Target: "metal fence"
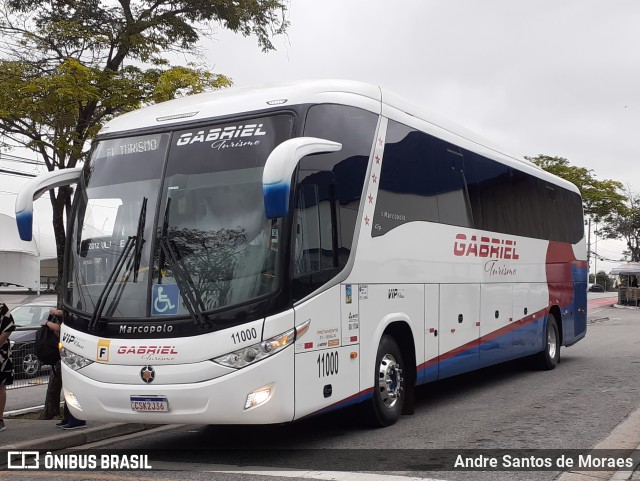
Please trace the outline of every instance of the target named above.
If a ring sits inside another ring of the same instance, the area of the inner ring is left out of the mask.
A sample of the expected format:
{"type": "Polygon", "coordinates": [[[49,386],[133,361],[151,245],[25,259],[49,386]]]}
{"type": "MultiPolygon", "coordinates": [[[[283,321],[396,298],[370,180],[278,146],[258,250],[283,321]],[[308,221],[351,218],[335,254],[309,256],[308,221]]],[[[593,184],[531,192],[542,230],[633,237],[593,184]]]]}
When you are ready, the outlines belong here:
{"type": "Polygon", "coordinates": [[[12,389],[36,385],[47,384],[49,381],[49,376],[51,372],[51,366],[43,366],[37,358],[34,351],[34,345],[32,343],[22,346],[18,349],[13,348],[11,354],[14,367],[14,383],[6,388],[12,389]]]}
{"type": "Polygon", "coordinates": [[[56,292],[57,288],[58,278],[57,276],[46,276],[48,277],[40,276],[40,291],[48,293],[52,293],[56,292]]]}

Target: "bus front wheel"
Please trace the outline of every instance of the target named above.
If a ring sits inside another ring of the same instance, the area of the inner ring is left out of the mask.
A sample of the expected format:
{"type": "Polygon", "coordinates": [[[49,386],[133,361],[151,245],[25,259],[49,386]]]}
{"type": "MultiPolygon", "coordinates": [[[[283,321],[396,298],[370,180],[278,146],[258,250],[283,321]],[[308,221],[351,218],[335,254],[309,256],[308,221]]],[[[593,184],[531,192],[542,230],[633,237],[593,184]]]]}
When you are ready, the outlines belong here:
{"type": "Polygon", "coordinates": [[[538,368],[542,370],[551,370],[555,368],[559,362],[560,358],[560,339],[557,321],[554,314],[550,313],[548,317],[546,329],[545,348],[539,353],[538,353],[535,360],[538,368]]]}
{"type": "Polygon", "coordinates": [[[374,384],[372,397],[367,414],[369,424],[375,427],[384,427],[392,425],[400,418],[405,398],[405,378],[402,373],[405,367],[403,358],[397,343],[393,337],[388,335],[383,335],[379,344],[374,369],[374,384]]]}

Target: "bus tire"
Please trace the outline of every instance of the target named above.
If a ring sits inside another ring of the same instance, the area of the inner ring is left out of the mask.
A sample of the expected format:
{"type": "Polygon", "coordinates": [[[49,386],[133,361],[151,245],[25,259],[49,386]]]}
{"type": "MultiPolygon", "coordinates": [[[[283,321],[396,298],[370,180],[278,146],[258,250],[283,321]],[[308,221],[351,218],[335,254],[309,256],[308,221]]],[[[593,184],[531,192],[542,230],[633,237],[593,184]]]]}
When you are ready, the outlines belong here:
{"type": "Polygon", "coordinates": [[[554,370],[560,359],[560,339],[557,321],[554,314],[550,313],[548,317],[545,335],[545,346],[543,350],[537,354],[535,359],[537,368],[541,370],[554,370]]]}
{"type": "Polygon", "coordinates": [[[405,387],[406,381],[402,374],[405,367],[403,356],[394,337],[384,334],[378,347],[374,369],[374,381],[373,394],[368,407],[367,420],[369,425],[376,427],[385,427],[394,424],[401,416],[405,399],[405,387]]]}

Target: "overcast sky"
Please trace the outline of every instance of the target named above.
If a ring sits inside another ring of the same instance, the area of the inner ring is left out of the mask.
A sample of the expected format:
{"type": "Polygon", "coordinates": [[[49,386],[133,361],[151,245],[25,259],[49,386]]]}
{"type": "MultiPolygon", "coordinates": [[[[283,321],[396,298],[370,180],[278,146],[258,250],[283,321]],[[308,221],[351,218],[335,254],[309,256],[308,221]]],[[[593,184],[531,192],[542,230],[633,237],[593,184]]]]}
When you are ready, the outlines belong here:
{"type": "MultiPolygon", "coordinates": [[[[315,78],[341,78],[372,82],[476,131],[517,157],[543,154],[566,157],[573,165],[591,168],[599,179],[615,179],[640,192],[640,170],[637,166],[640,123],[640,1],[634,0],[406,0],[399,3],[379,0],[292,0],[288,14],[291,25],[287,36],[274,39],[277,52],[261,53],[254,38],[245,38],[220,30],[215,40],[203,44],[209,64],[218,72],[231,76],[237,86],[315,78]]],[[[598,255],[618,260],[623,249],[620,242],[598,240],[598,255]]],[[[599,270],[614,264],[598,263],[599,270]]]]}
{"type": "MultiPolygon", "coordinates": [[[[218,73],[229,75],[238,86],[313,78],[344,78],[374,83],[476,131],[517,157],[541,154],[566,157],[573,165],[592,169],[597,178],[619,180],[635,191],[640,191],[639,145],[640,131],[640,3],[636,0],[408,0],[401,2],[374,0],[291,0],[289,15],[291,23],[287,38],[275,38],[276,52],[261,54],[254,38],[242,38],[221,30],[216,40],[205,44],[208,60],[218,73]]],[[[598,255],[619,260],[623,245],[619,242],[598,240],[598,255]]],[[[610,266],[599,261],[598,271],[610,266]]]]}

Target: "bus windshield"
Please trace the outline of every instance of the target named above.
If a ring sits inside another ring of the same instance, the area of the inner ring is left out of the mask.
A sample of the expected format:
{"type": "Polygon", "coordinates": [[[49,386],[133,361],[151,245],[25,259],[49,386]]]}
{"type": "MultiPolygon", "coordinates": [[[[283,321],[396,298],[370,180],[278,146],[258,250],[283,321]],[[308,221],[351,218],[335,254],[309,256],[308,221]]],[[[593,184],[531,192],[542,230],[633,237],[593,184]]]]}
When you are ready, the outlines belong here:
{"type": "Polygon", "coordinates": [[[291,136],[294,118],[285,114],[151,135],[104,140],[97,143],[76,194],[71,245],[66,268],[69,273],[66,303],[76,309],[103,318],[152,318],[171,315],[185,317],[190,315],[202,319],[204,313],[248,302],[271,294],[280,286],[279,271],[281,221],[265,218],[262,190],[262,172],[266,159],[274,147],[291,136]]]}

